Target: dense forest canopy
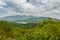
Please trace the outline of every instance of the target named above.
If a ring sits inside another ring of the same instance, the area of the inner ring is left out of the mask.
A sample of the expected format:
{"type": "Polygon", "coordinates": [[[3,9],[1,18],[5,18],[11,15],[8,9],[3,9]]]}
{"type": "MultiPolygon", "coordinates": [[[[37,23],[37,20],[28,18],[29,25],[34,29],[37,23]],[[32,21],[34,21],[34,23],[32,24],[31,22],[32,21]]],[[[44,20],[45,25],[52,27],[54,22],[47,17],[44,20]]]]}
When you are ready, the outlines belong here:
{"type": "Polygon", "coordinates": [[[37,23],[33,23],[21,24],[13,23],[5,21],[0,21],[0,40],[60,40],[60,20],[52,20],[50,17],[47,21],[45,18],[42,22],[37,23]]]}

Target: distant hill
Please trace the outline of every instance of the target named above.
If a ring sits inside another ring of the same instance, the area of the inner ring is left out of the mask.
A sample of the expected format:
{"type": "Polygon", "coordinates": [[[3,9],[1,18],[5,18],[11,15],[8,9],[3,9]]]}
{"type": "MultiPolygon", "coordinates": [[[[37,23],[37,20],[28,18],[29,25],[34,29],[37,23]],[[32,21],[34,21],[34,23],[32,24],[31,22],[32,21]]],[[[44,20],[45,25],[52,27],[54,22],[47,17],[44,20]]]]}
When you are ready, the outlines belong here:
{"type": "MultiPolygon", "coordinates": [[[[14,16],[9,16],[1,18],[0,19],[0,20],[4,20],[14,22],[37,22],[41,21],[45,19],[48,19],[48,17],[40,17],[32,16],[20,15],[16,15],[14,16]]],[[[54,17],[53,19],[55,19],[54,17]]]]}

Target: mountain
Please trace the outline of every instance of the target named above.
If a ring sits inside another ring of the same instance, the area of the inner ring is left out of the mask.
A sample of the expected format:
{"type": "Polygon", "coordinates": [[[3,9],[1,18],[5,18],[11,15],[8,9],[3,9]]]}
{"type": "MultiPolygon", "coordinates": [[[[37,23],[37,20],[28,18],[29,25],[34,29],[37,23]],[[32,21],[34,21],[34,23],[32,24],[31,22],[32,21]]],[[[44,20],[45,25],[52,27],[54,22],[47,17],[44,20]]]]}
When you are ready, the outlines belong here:
{"type": "Polygon", "coordinates": [[[41,21],[46,18],[47,19],[49,17],[40,17],[32,16],[20,15],[16,15],[14,16],[9,16],[1,18],[0,19],[0,20],[4,20],[14,22],[37,22],[41,21]]]}

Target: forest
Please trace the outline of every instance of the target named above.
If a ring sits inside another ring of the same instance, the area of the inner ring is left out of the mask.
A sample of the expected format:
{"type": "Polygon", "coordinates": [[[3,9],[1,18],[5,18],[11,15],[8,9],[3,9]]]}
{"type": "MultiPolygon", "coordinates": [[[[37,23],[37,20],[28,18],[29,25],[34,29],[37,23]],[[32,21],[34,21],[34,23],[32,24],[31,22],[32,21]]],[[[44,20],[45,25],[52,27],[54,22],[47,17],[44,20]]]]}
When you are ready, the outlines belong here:
{"type": "Polygon", "coordinates": [[[43,21],[36,23],[31,23],[23,24],[13,23],[5,21],[0,20],[0,40],[60,40],[60,20],[54,20],[50,18],[46,20],[45,18],[43,21]]]}

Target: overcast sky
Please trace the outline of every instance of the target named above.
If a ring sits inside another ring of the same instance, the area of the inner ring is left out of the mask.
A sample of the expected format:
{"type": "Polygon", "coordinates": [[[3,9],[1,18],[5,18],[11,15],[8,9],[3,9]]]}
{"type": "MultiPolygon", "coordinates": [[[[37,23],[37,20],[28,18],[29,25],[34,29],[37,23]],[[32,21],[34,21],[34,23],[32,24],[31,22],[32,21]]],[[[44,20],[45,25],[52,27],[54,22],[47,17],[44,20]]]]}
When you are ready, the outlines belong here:
{"type": "Polygon", "coordinates": [[[26,15],[39,16],[51,17],[60,19],[60,1],[58,0],[0,0],[0,17],[10,16],[15,15],[26,15]]]}

